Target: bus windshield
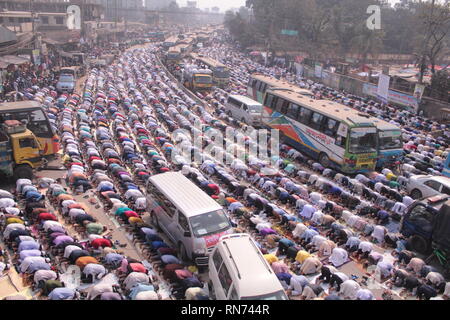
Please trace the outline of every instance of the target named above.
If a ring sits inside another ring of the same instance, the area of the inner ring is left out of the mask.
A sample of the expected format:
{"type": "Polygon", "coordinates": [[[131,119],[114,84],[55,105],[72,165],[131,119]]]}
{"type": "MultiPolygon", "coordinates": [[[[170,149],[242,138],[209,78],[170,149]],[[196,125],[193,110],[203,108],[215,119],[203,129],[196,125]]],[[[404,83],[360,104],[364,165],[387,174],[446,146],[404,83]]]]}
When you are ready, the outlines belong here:
{"type": "Polygon", "coordinates": [[[202,237],[213,234],[221,232],[226,230],[230,227],[230,223],[228,219],[223,210],[219,210],[203,214],[201,214],[190,218],[190,223],[195,237],[202,237]]]}
{"type": "Polygon", "coordinates": [[[195,76],[194,78],[195,82],[204,84],[208,84],[212,83],[212,81],[211,77],[207,76],[195,76]]]}
{"type": "Polygon", "coordinates": [[[397,130],[393,130],[389,131],[380,131],[379,134],[379,148],[380,150],[401,149],[402,147],[402,143],[401,132],[397,130]]]}
{"type": "Polygon", "coordinates": [[[377,151],[377,137],[375,128],[353,128],[350,132],[349,152],[358,154],[359,153],[371,153],[377,151]]]}
{"type": "Polygon", "coordinates": [[[218,78],[229,78],[229,70],[225,68],[221,67],[214,69],[214,75],[218,78]]]}

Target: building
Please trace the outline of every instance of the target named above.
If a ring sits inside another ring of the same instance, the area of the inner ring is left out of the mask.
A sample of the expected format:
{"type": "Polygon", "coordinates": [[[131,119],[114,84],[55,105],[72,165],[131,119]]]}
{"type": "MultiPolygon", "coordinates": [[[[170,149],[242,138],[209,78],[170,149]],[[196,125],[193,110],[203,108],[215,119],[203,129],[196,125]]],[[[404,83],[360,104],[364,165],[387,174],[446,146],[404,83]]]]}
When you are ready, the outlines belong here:
{"type": "Polygon", "coordinates": [[[22,33],[34,31],[41,32],[39,31],[62,30],[67,30],[67,23],[68,13],[42,12],[13,11],[0,11],[0,23],[8,29],[17,33],[22,33]]]}
{"type": "Polygon", "coordinates": [[[100,18],[104,14],[104,10],[99,0],[70,0],[72,1],[57,0],[0,0],[0,8],[6,11],[19,11],[34,12],[63,13],[67,13],[67,8],[71,5],[78,5],[81,10],[81,21],[92,21],[100,18]]]}
{"type": "Polygon", "coordinates": [[[212,7],[211,9],[211,13],[220,13],[220,8],[218,7],[212,7]]]}
{"type": "Polygon", "coordinates": [[[196,8],[197,6],[197,1],[187,1],[187,5],[185,5],[189,8],[196,8]]]}
{"type": "Polygon", "coordinates": [[[158,10],[163,9],[168,7],[173,0],[145,0],[145,8],[148,10],[158,10]]]}

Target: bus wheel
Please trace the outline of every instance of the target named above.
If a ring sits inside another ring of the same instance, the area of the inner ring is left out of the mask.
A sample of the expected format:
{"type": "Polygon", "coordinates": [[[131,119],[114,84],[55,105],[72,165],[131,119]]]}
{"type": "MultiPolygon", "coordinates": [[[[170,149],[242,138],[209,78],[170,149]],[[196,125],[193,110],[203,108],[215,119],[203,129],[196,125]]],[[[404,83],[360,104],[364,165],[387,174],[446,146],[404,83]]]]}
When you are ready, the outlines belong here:
{"type": "Polygon", "coordinates": [[[414,200],[416,200],[422,198],[422,192],[420,190],[416,189],[414,189],[413,191],[412,189],[411,196],[414,200]]]}
{"type": "Polygon", "coordinates": [[[322,166],[326,168],[328,168],[330,165],[330,160],[326,153],[321,153],[319,156],[319,161],[322,166]]]}
{"type": "Polygon", "coordinates": [[[34,176],[32,168],[28,165],[18,165],[14,170],[14,178],[15,180],[22,179],[27,179],[32,180],[34,176]]]}
{"type": "Polygon", "coordinates": [[[413,235],[409,240],[409,242],[413,250],[419,253],[423,254],[427,254],[429,250],[429,246],[427,241],[422,237],[417,235],[413,235]]]}

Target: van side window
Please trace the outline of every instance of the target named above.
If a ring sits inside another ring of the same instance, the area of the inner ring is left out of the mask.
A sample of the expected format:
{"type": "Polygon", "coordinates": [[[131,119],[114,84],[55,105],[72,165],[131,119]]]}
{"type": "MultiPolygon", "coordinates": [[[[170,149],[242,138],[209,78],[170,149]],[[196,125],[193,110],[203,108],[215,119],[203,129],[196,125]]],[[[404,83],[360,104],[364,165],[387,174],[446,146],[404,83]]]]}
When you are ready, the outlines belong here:
{"type": "Polygon", "coordinates": [[[245,104],[243,104],[243,107],[242,107],[245,112],[248,112],[248,106],[245,104]]]}
{"type": "Polygon", "coordinates": [[[218,276],[221,284],[225,292],[225,295],[229,295],[228,294],[229,289],[232,284],[232,279],[226,266],[224,262],[218,272],[218,276]]]}
{"type": "Polygon", "coordinates": [[[219,250],[216,250],[213,256],[213,260],[215,267],[217,271],[219,270],[221,265],[223,261],[223,260],[219,252],[219,250]]]}
{"type": "Polygon", "coordinates": [[[186,218],[180,211],[178,215],[179,219],[179,224],[184,231],[189,231],[189,226],[187,218],[186,218]]]}
{"type": "Polygon", "coordinates": [[[156,188],[152,188],[154,198],[165,212],[171,217],[173,217],[176,211],[176,209],[174,205],[156,188]]]}

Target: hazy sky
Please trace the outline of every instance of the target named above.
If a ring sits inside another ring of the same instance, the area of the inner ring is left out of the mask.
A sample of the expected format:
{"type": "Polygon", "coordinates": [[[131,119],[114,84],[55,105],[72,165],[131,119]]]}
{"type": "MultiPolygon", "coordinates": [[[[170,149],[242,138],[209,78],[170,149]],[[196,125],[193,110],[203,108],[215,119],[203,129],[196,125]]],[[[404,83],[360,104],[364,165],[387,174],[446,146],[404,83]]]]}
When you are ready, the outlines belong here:
{"type": "MultiPolygon", "coordinates": [[[[197,0],[197,6],[202,9],[206,8],[210,8],[216,6],[220,8],[221,12],[225,12],[227,10],[231,8],[238,8],[241,6],[245,5],[246,0],[197,0]]],[[[177,3],[181,6],[185,6],[187,1],[188,0],[177,0],[177,3]]],[[[389,0],[389,2],[393,4],[394,3],[401,1],[399,0],[389,0]]]]}
{"type": "MultiPolygon", "coordinates": [[[[201,8],[201,9],[214,7],[216,6],[220,8],[222,13],[229,9],[235,7],[233,8],[238,8],[241,6],[245,5],[245,0],[197,0],[197,7],[201,8]]],[[[180,6],[184,6],[186,4],[187,0],[177,0],[177,2],[180,6]]]]}

